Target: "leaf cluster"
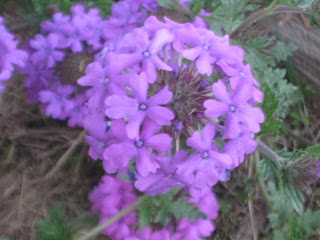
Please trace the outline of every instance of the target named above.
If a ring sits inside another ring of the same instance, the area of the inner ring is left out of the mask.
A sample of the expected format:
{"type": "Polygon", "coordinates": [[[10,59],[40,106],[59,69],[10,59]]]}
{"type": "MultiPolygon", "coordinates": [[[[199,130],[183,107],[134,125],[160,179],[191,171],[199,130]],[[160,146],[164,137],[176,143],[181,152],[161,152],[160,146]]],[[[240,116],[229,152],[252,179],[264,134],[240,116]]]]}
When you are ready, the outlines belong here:
{"type": "Polygon", "coordinates": [[[140,203],[138,208],[139,218],[139,227],[144,228],[151,224],[161,224],[163,227],[181,218],[190,219],[196,219],[203,218],[206,216],[197,209],[193,203],[188,203],[184,197],[179,197],[177,196],[180,189],[175,188],[166,194],[159,194],[155,196],[144,196],[140,199],[140,203]]]}
{"type": "Polygon", "coordinates": [[[72,239],[72,232],[70,227],[68,226],[66,218],[63,212],[63,208],[61,204],[59,203],[54,206],[49,217],[45,219],[38,221],[38,226],[36,238],[38,240],[60,240],[62,239],[67,240],[72,239]]]}

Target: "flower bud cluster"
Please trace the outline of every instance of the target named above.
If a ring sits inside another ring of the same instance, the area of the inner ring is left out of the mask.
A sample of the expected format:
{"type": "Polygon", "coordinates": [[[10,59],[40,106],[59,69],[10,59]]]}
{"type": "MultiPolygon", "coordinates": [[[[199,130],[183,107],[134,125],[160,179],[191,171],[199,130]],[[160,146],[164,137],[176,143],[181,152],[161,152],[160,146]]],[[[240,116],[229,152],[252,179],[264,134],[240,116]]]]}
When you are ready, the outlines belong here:
{"type": "Polygon", "coordinates": [[[4,24],[4,20],[0,15],[0,95],[4,88],[3,83],[8,80],[9,80],[14,70],[14,65],[16,65],[20,67],[23,67],[28,56],[26,52],[21,50],[17,49],[18,45],[18,42],[12,34],[8,32],[4,24]]]}

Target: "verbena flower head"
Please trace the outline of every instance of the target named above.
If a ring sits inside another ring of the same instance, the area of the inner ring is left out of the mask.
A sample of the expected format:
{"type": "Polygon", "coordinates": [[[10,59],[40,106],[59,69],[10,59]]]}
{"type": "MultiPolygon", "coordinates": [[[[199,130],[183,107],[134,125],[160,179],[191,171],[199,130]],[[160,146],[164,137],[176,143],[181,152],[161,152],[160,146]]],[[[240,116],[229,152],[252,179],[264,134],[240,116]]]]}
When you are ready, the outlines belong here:
{"type": "MultiPolygon", "coordinates": [[[[205,24],[191,23],[177,23],[165,17],[163,21],[159,21],[155,16],[149,16],[142,27],[133,29],[122,37],[110,42],[111,48],[96,56],[96,62],[88,66],[87,75],[79,80],[79,84],[90,86],[93,92],[89,100],[90,108],[88,113],[110,121],[111,131],[115,126],[112,122],[122,120],[125,124],[121,130],[117,126],[118,131],[125,132],[126,137],[118,142],[106,145],[103,155],[103,165],[107,173],[114,173],[134,162],[136,167],[136,188],[151,195],[164,193],[174,187],[189,187],[202,190],[214,185],[221,179],[225,179],[226,172],[238,166],[244,159],[245,154],[252,152],[256,146],[253,135],[260,130],[260,125],[264,120],[264,116],[260,108],[254,107],[255,103],[262,100],[258,82],[252,76],[249,65],[243,63],[244,51],[237,46],[230,46],[228,36],[220,37],[205,28],[205,24]],[[219,145],[214,142],[219,137],[219,145]],[[103,87],[109,90],[100,91],[103,87]],[[183,152],[179,152],[181,148],[185,148],[183,152]],[[218,77],[213,78],[211,73],[218,77]],[[108,89],[108,84],[113,87],[108,89]],[[96,73],[91,69],[97,69],[96,73]]],[[[97,133],[88,127],[89,132],[93,138],[97,133]]],[[[102,130],[106,124],[100,121],[102,130]]],[[[97,123],[89,120],[90,125],[97,123]]]]}
{"type": "MultiPolygon", "coordinates": [[[[206,28],[206,23],[198,17],[194,23],[177,23],[165,17],[160,21],[155,15],[147,18],[142,6],[145,1],[132,0],[117,3],[112,9],[113,13],[107,22],[103,31],[105,42],[102,51],[95,55],[95,61],[88,65],[85,76],[78,80],[79,85],[88,88],[88,112],[84,119],[84,127],[90,133],[86,138],[90,146],[89,154],[95,159],[102,159],[105,171],[110,174],[127,173],[130,181],[139,191],[152,196],[166,193],[173,188],[181,188],[181,194],[189,197],[188,201],[195,204],[205,214],[206,219],[191,220],[177,219],[174,224],[170,223],[165,229],[150,227],[138,230],[133,234],[128,234],[124,239],[130,240],[143,239],[202,239],[211,235],[215,228],[211,220],[217,219],[219,206],[216,198],[211,189],[219,180],[227,180],[230,171],[244,161],[245,154],[252,153],[257,145],[253,138],[260,129],[260,125],[264,120],[264,116],[260,108],[254,106],[257,102],[261,102],[263,96],[259,89],[259,84],[253,77],[249,65],[244,64],[244,52],[240,47],[230,45],[228,36],[221,37],[206,28]]],[[[112,232],[104,232],[113,237],[112,232]]]]}
{"type": "Polygon", "coordinates": [[[28,56],[26,52],[18,49],[18,42],[12,34],[8,32],[4,24],[4,20],[0,15],[0,95],[4,88],[3,83],[11,78],[12,74],[14,70],[14,65],[16,65],[20,67],[24,66],[28,56]]]}

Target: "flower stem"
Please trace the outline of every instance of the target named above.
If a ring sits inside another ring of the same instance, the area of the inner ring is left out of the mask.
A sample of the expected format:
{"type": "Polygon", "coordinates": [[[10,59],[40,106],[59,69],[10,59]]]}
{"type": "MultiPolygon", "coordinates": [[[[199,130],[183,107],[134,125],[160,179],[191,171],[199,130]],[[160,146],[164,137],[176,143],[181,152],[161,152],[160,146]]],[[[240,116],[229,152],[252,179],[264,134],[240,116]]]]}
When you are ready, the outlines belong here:
{"type": "Polygon", "coordinates": [[[139,206],[140,202],[140,200],[138,200],[138,201],[129,206],[121,211],[116,215],[115,215],[106,221],[100,224],[94,228],[84,236],[81,237],[74,240],[88,240],[94,237],[100,233],[101,231],[113,223],[120,219],[124,216],[130,212],[134,210],[139,206]]]}
{"type": "Polygon", "coordinates": [[[277,166],[278,170],[284,165],[283,161],[280,156],[276,153],[270,148],[266,145],[258,140],[255,141],[259,144],[258,145],[257,150],[264,155],[269,159],[277,166]]]}
{"type": "Polygon", "coordinates": [[[279,0],[275,0],[267,7],[259,10],[253,13],[246,18],[230,35],[230,38],[234,38],[242,31],[248,28],[254,23],[268,15],[271,15],[281,13],[299,13],[297,14],[303,13],[310,14],[310,10],[309,12],[308,9],[304,8],[294,7],[282,5],[279,5],[279,0]]]}

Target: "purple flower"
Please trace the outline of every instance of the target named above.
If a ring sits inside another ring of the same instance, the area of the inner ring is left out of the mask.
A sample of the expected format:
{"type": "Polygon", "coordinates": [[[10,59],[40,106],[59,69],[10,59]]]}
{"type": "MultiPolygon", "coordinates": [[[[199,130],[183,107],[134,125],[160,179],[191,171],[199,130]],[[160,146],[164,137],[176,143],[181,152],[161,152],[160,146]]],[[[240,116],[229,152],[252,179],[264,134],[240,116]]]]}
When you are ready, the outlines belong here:
{"type": "Polygon", "coordinates": [[[232,164],[230,167],[230,169],[237,167],[244,161],[245,155],[246,154],[253,153],[257,146],[257,142],[252,139],[253,138],[253,134],[249,132],[243,132],[237,138],[229,140],[228,142],[224,144],[222,151],[223,152],[228,153],[231,157],[233,161],[232,160],[232,164]]]}
{"type": "Polygon", "coordinates": [[[107,98],[106,100],[106,104],[109,108],[106,109],[105,114],[109,117],[114,119],[118,119],[126,117],[131,117],[126,127],[128,136],[130,138],[137,136],[142,122],[145,118],[147,116],[160,126],[165,125],[170,125],[171,121],[174,117],[174,114],[167,108],[158,105],[163,105],[169,103],[172,97],[172,93],[169,91],[167,85],[161,90],[153,96],[147,99],[148,85],[147,81],[147,77],[145,73],[141,73],[139,77],[131,78],[130,83],[131,88],[135,94],[135,98],[132,98],[125,96],[114,95],[107,98]]]}
{"type": "Polygon", "coordinates": [[[320,161],[317,165],[317,167],[318,173],[317,175],[320,179],[320,161]]]}
{"type": "Polygon", "coordinates": [[[157,161],[160,167],[155,173],[151,173],[145,177],[138,174],[136,176],[137,180],[135,183],[135,187],[140,191],[144,192],[149,195],[152,196],[162,193],[163,194],[167,193],[170,190],[175,187],[180,187],[180,188],[184,187],[186,182],[190,181],[188,177],[184,178],[176,174],[177,167],[179,163],[183,162],[186,158],[188,153],[184,150],[180,150],[173,158],[167,157],[157,157],[157,161]]]}
{"type": "Polygon", "coordinates": [[[65,119],[67,115],[67,113],[71,111],[73,106],[73,105],[72,101],[67,97],[73,93],[75,89],[74,87],[69,85],[65,86],[57,85],[55,89],[53,90],[44,90],[39,93],[39,98],[41,102],[46,104],[46,109],[45,107],[46,114],[53,117],[53,118],[60,119],[65,119]]]}
{"type": "MultiPolygon", "coordinates": [[[[89,200],[93,203],[92,207],[92,211],[100,214],[100,223],[104,222],[109,219],[123,209],[127,207],[132,204],[138,200],[137,196],[133,194],[132,190],[132,185],[128,183],[123,182],[115,177],[109,176],[103,176],[100,183],[93,190],[89,195],[89,200]]],[[[129,236],[134,234],[132,227],[137,221],[135,213],[131,212],[119,220],[110,225],[102,231],[103,233],[113,239],[117,239],[122,240],[129,236]]]]}
{"type": "Polygon", "coordinates": [[[190,188],[189,191],[191,197],[188,201],[195,203],[196,206],[200,208],[198,209],[205,214],[209,219],[215,219],[218,217],[219,205],[217,199],[215,195],[209,187],[204,188],[200,190],[195,188],[190,188]]]}
{"type": "Polygon", "coordinates": [[[248,100],[252,97],[252,86],[248,84],[244,84],[240,86],[229,94],[226,87],[220,79],[219,81],[213,84],[213,91],[214,95],[219,101],[211,99],[204,102],[204,107],[206,107],[205,115],[206,115],[212,118],[217,118],[223,115],[226,115],[225,122],[225,131],[223,137],[224,139],[228,138],[232,139],[238,137],[240,133],[242,128],[242,123],[248,131],[255,133],[260,131],[260,125],[264,120],[264,115],[260,108],[254,108],[248,104],[248,100]]]}
{"type": "Polygon", "coordinates": [[[228,46],[229,42],[227,37],[220,37],[216,36],[213,32],[205,29],[195,29],[190,35],[189,39],[187,39],[187,43],[193,48],[187,49],[182,51],[182,55],[186,58],[190,60],[196,60],[196,64],[198,71],[202,74],[206,74],[210,76],[212,72],[212,68],[211,65],[216,61],[218,56],[213,56],[212,52],[216,52],[220,48],[224,48],[228,46]]]}
{"type": "Polygon", "coordinates": [[[116,94],[120,95],[122,93],[124,96],[125,92],[122,88],[125,86],[128,81],[126,80],[130,77],[129,76],[128,74],[120,75],[117,73],[112,72],[112,70],[107,68],[103,68],[103,66],[98,62],[94,62],[90,64],[89,64],[86,69],[86,76],[82,77],[77,81],[79,85],[87,87],[88,87],[92,86],[95,91],[103,91],[107,92],[108,95],[116,94]]]}
{"type": "Polygon", "coordinates": [[[136,158],[136,165],[138,173],[143,176],[147,176],[150,172],[155,173],[157,168],[159,168],[159,164],[157,162],[150,153],[152,149],[158,152],[163,152],[172,148],[171,144],[172,138],[168,135],[164,133],[156,134],[160,129],[160,127],[149,119],[145,119],[142,130],[140,136],[137,136],[133,139],[128,139],[122,142],[123,143],[113,144],[104,150],[103,158],[104,156],[103,166],[107,173],[115,173],[119,169],[127,166],[130,160],[135,156],[136,158]]]}
{"type": "Polygon", "coordinates": [[[174,240],[182,240],[180,239],[187,240],[202,240],[204,236],[205,237],[209,237],[214,230],[215,229],[213,224],[212,224],[210,220],[199,219],[199,220],[192,221],[188,221],[184,219],[181,219],[179,224],[177,227],[177,233],[173,235],[171,239],[174,240]]]}
{"type": "Polygon", "coordinates": [[[218,181],[221,169],[229,168],[232,164],[232,160],[229,155],[224,153],[220,153],[215,143],[211,142],[214,138],[215,134],[215,129],[213,125],[207,124],[203,129],[202,134],[197,131],[193,133],[193,136],[187,139],[187,145],[191,147],[198,152],[191,154],[187,160],[178,166],[177,174],[183,176],[188,176],[192,179],[194,179],[194,187],[201,189],[207,186],[213,186],[218,181]]]}
{"type": "MultiPolygon", "coordinates": [[[[110,128],[106,133],[102,132],[101,132],[100,136],[92,137],[94,136],[87,136],[85,137],[87,142],[90,146],[89,153],[90,157],[91,157],[95,160],[99,159],[103,159],[103,153],[106,148],[111,145],[117,143],[122,142],[125,138],[126,140],[125,124],[123,120],[113,120],[110,124],[110,128]]],[[[105,123],[106,126],[109,123],[105,123]]]]}
{"type": "Polygon", "coordinates": [[[51,33],[47,36],[49,37],[44,37],[38,33],[35,37],[35,39],[30,41],[30,46],[37,50],[37,51],[33,53],[30,57],[31,61],[35,64],[44,63],[49,68],[54,66],[56,62],[57,61],[61,61],[64,57],[64,53],[60,51],[57,51],[56,48],[59,48],[59,35],[51,33]]]}
{"type": "Polygon", "coordinates": [[[148,76],[148,83],[154,83],[157,77],[156,68],[161,69],[168,71],[172,71],[171,67],[161,60],[158,54],[166,44],[172,42],[174,35],[170,33],[167,29],[162,29],[157,31],[151,40],[149,40],[148,32],[143,29],[140,28],[133,30],[133,32],[125,36],[123,46],[124,47],[131,50],[134,53],[126,53],[115,55],[110,56],[114,58],[113,61],[116,66],[114,67],[121,71],[130,66],[141,62],[142,67],[142,71],[146,72],[148,76]]]}

